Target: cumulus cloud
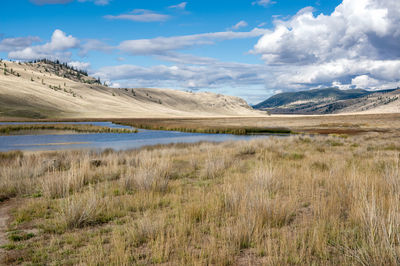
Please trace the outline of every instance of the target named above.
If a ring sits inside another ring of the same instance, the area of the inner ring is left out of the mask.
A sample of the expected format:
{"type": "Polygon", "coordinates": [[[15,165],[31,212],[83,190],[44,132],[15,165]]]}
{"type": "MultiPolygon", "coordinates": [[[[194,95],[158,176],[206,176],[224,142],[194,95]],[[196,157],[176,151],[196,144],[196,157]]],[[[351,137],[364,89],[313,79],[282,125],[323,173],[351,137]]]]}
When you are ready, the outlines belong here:
{"type": "Polygon", "coordinates": [[[234,32],[230,31],[199,34],[181,36],[167,37],[160,37],[151,39],[147,39],[129,40],[123,42],[119,45],[119,49],[125,52],[136,55],[142,55],[161,54],[172,51],[189,48],[196,45],[212,44],[218,40],[227,40],[247,38],[256,37],[263,35],[266,31],[263,29],[256,28],[251,31],[247,32],[234,32]]]}
{"type": "Polygon", "coordinates": [[[0,51],[3,52],[9,52],[15,50],[21,50],[32,45],[32,44],[36,42],[40,42],[42,40],[38,37],[30,36],[26,37],[8,38],[6,38],[0,41],[0,51]]]}
{"type": "Polygon", "coordinates": [[[187,6],[187,2],[182,2],[182,3],[175,5],[169,6],[169,8],[180,10],[185,10],[186,6],[187,6]]]}
{"type": "Polygon", "coordinates": [[[32,45],[42,40],[38,37],[34,37],[30,36],[26,37],[10,38],[0,40],[0,52],[8,52],[8,56],[10,59],[25,60],[44,59],[42,58],[53,59],[59,59],[65,61],[67,61],[72,54],[70,50],[73,49],[78,49],[78,56],[85,57],[90,51],[98,51],[106,53],[112,52],[115,48],[102,41],[95,39],[88,39],[81,41],[71,35],[68,35],[62,31],[57,29],[53,33],[50,41],[41,45],[32,45]]]}
{"type": "Polygon", "coordinates": [[[287,21],[276,20],[274,29],[269,31],[259,39],[252,52],[260,55],[270,68],[274,76],[271,86],[282,88],[302,88],[323,85],[330,85],[334,82],[359,86],[364,88],[382,86],[386,84],[400,81],[400,21],[400,2],[396,0],[345,0],[336,8],[332,14],[327,15],[321,14],[315,15],[312,7],[301,9],[297,14],[287,21]]]}
{"type": "Polygon", "coordinates": [[[240,28],[247,27],[248,25],[248,23],[246,21],[242,20],[240,21],[233,26],[231,28],[235,30],[239,29],[240,28]]]}
{"type": "Polygon", "coordinates": [[[378,85],[379,83],[379,81],[366,75],[360,75],[362,76],[358,76],[352,79],[351,84],[358,88],[372,88],[378,85]]]}
{"type": "Polygon", "coordinates": [[[67,49],[76,48],[79,46],[80,41],[71,35],[67,35],[62,31],[57,29],[52,33],[51,41],[41,45],[27,47],[23,49],[9,52],[8,57],[12,59],[25,60],[29,60],[46,58],[51,59],[62,59],[67,58],[72,54],[67,49]]]}
{"type": "Polygon", "coordinates": [[[88,62],[72,61],[67,63],[69,64],[68,65],[75,68],[75,69],[82,70],[87,70],[90,68],[91,64],[88,62]]]}
{"type": "Polygon", "coordinates": [[[168,15],[157,13],[151,10],[141,9],[136,9],[131,12],[126,14],[114,15],[108,15],[104,16],[104,18],[112,20],[129,20],[139,22],[160,22],[168,20],[171,17],[168,15]]]}
{"type": "Polygon", "coordinates": [[[341,83],[342,85],[351,84],[352,79],[361,75],[367,75],[372,78],[381,81],[381,85],[386,88],[385,83],[388,82],[399,81],[400,60],[371,60],[367,59],[363,60],[356,60],[340,59],[329,62],[317,64],[305,65],[281,65],[267,66],[269,70],[273,75],[267,84],[273,88],[294,89],[298,89],[322,86],[330,86],[335,82],[341,83]]]}

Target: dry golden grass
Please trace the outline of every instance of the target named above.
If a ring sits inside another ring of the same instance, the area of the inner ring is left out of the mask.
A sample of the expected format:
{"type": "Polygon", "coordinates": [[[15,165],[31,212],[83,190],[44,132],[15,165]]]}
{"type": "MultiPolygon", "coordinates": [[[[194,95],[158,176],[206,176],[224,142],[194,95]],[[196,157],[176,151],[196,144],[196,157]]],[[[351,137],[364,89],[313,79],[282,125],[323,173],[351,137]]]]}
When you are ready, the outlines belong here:
{"type": "Polygon", "coordinates": [[[143,118],[121,119],[114,119],[114,123],[119,123],[127,125],[132,125],[139,128],[173,130],[190,132],[246,134],[257,133],[281,133],[298,132],[322,134],[342,134],[355,135],[370,132],[391,132],[400,130],[400,113],[393,113],[393,114],[341,115],[317,115],[313,116],[295,115],[274,115],[267,117],[230,117],[208,118],[143,118]]]}
{"type": "Polygon", "coordinates": [[[104,151],[100,153],[88,151],[77,151],[29,153],[3,153],[0,157],[0,193],[3,200],[14,196],[24,202],[15,207],[9,229],[10,241],[3,264],[118,265],[148,264],[197,265],[209,264],[222,265],[244,265],[265,264],[269,265],[302,264],[334,265],[347,264],[378,265],[394,265],[400,263],[400,148],[397,135],[370,134],[344,138],[335,136],[315,137],[297,136],[238,142],[167,145],[123,152],[104,151]]]}
{"type": "MultiPolygon", "coordinates": [[[[205,117],[201,118],[196,117],[188,118],[183,117],[177,118],[126,118],[100,119],[96,118],[74,119],[21,119],[12,119],[16,121],[53,122],[82,122],[101,121],[118,123],[130,125],[140,128],[172,130],[191,132],[218,133],[231,133],[235,134],[258,133],[263,132],[268,133],[300,132],[322,134],[343,134],[354,135],[374,132],[381,133],[392,133],[400,131],[400,113],[394,113],[390,114],[362,114],[326,115],[314,115],[310,116],[300,115],[276,115],[259,117],[255,116],[249,117],[217,117],[209,118],[205,117]]],[[[0,117],[0,121],[10,121],[10,119],[0,117]]]]}
{"type": "Polygon", "coordinates": [[[169,179],[170,165],[169,159],[164,155],[158,156],[159,154],[149,151],[151,152],[143,151],[141,155],[134,160],[133,163],[135,167],[128,167],[125,176],[122,180],[125,190],[133,190],[158,191],[165,191],[167,188],[169,179]]]}

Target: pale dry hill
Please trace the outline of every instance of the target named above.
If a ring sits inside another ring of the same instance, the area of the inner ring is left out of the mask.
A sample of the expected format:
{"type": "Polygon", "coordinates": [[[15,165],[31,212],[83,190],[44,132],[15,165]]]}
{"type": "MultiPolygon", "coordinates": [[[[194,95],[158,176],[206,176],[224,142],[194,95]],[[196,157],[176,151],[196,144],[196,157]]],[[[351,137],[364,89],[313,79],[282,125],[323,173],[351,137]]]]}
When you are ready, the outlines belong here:
{"type": "Polygon", "coordinates": [[[51,62],[23,63],[12,62],[3,60],[0,64],[0,117],[47,118],[103,118],[146,117],[198,117],[221,116],[256,116],[262,114],[252,109],[242,98],[206,92],[195,93],[164,89],[149,89],[141,88],[117,89],[101,85],[97,80],[62,64],[51,62]]]}

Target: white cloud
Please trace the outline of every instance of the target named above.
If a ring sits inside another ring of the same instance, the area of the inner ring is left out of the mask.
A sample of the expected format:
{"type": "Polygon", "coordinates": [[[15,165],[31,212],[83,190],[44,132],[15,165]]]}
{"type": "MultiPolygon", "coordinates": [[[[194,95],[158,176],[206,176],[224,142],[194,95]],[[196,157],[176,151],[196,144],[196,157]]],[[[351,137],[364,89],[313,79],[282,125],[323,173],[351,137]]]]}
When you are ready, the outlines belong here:
{"type": "Polygon", "coordinates": [[[77,47],[79,44],[79,40],[72,36],[73,35],[68,35],[68,36],[62,31],[58,29],[54,31],[50,42],[41,47],[45,50],[51,50],[55,51],[60,50],[64,50],[77,47]]]}
{"type": "Polygon", "coordinates": [[[199,34],[181,36],[167,37],[160,37],[151,39],[147,39],[129,40],[123,42],[119,45],[119,49],[125,52],[136,55],[141,55],[162,54],[167,52],[181,49],[185,49],[196,45],[213,44],[217,40],[223,40],[240,39],[247,38],[256,37],[260,36],[266,32],[266,30],[256,28],[251,31],[247,32],[234,32],[230,31],[199,34]]]}
{"type": "Polygon", "coordinates": [[[80,48],[79,55],[83,57],[84,56],[86,56],[89,52],[94,51],[99,51],[108,53],[112,51],[113,49],[114,48],[110,46],[103,42],[99,40],[93,39],[89,39],[82,43],[79,48],[80,48]]]}
{"type": "Polygon", "coordinates": [[[88,70],[90,68],[91,64],[87,62],[73,61],[72,61],[68,63],[68,65],[75,68],[79,70],[88,70]]]}
{"type": "Polygon", "coordinates": [[[156,58],[162,61],[163,61],[171,62],[176,64],[197,65],[216,65],[218,61],[216,59],[207,57],[201,57],[188,54],[185,54],[173,52],[167,52],[167,53],[156,55],[156,58]]]}
{"type": "Polygon", "coordinates": [[[357,88],[361,88],[366,89],[375,88],[378,84],[379,86],[379,81],[370,77],[367,75],[362,75],[356,77],[351,80],[351,84],[355,86],[357,88]]]}
{"type": "Polygon", "coordinates": [[[316,86],[327,86],[335,82],[344,86],[355,85],[365,87],[384,87],[388,84],[400,84],[400,78],[400,17],[400,0],[344,0],[331,15],[319,14],[315,16],[313,8],[306,8],[301,10],[294,16],[286,21],[276,20],[274,29],[267,32],[257,43],[252,52],[261,55],[267,65],[272,76],[267,82],[268,86],[272,88],[298,89],[316,86]]]}
{"type": "Polygon", "coordinates": [[[400,72],[400,60],[371,60],[367,59],[363,60],[338,59],[333,61],[317,64],[299,65],[293,64],[267,65],[267,71],[272,75],[268,77],[266,84],[271,89],[281,88],[286,90],[291,89],[301,89],[331,86],[335,82],[350,87],[353,78],[363,75],[367,75],[372,78],[379,81],[377,85],[383,88],[387,88],[386,84],[400,84],[399,76],[400,72]]]}
{"type": "Polygon", "coordinates": [[[47,58],[50,59],[63,59],[67,58],[72,54],[68,50],[72,48],[78,48],[80,41],[71,35],[66,35],[63,31],[56,29],[51,37],[51,41],[42,45],[27,47],[23,49],[9,52],[8,57],[12,59],[27,60],[47,58]]]}
{"type": "Polygon", "coordinates": [[[77,0],[80,2],[94,2],[94,4],[99,5],[108,5],[111,0],[77,0]]]}
{"type": "Polygon", "coordinates": [[[242,20],[240,21],[233,26],[231,28],[236,30],[240,28],[247,27],[248,25],[248,23],[246,21],[242,20]]]}
{"type": "Polygon", "coordinates": [[[160,65],[149,67],[144,67],[132,65],[124,65],[108,67],[103,67],[92,75],[99,76],[103,80],[111,81],[112,87],[147,87],[168,88],[196,90],[202,91],[217,90],[219,92],[243,97],[253,103],[257,103],[264,99],[265,91],[263,86],[267,72],[264,65],[257,65],[228,62],[222,62],[215,59],[199,57],[183,54],[177,54],[175,53],[168,56],[163,56],[162,60],[173,62],[173,66],[164,65],[160,65]]]}
{"type": "Polygon", "coordinates": [[[131,12],[126,14],[115,15],[108,15],[104,16],[104,18],[112,20],[129,20],[139,22],[160,22],[168,20],[171,17],[168,15],[157,13],[153,11],[144,9],[136,9],[131,12]]]}
{"type": "Polygon", "coordinates": [[[267,0],[258,0],[253,2],[252,1],[252,5],[258,5],[263,6],[265,7],[269,5],[277,3],[275,1],[267,0]]]}
{"type": "Polygon", "coordinates": [[[187,6],[187,2],[182,2],[182,3],[175,5],[169,6],[169,8],[181,10],[185,10],[186,6],[187,6]]]}
{"type": "Polygon", "coordinates": [[[30,36],[26,37],[8,38],[6,38],[0,41],[0,51],[5,52],[9,52],[15,50],[21,50],[32,45],[33,43],[41,41],[39,37],[35,37],[30,36]]]}
{"type": "Polygon", "coordinates": [[[265,79],[265,66],[238,63],[224,62],[209,58],[207,59],[192,57],[191,65],[186,64],[186,56],[182,55],[183,60],[172,66],[161,65],[146,67],[131,65],[124,65],[104,67],[95,72],[93,76],[99,76],[103,80],[111,81],[125,87],[160,87],[164,88],[169,87],[185,89],[219,89],[223,87],[227,87],[235,89],[244,89],[257,84],[261,89],[265,79]]]}
{"type": "Polygon", "coordinates": [[[89,39],[81,41],[71,35],[67,35],[62,31],[57,29],[53,33],[50,41],[41,45],[34,45],[32,44],[41,41],[39,37],[35,37],[27,36],[29,37],[8,38],[0,41],[0,51],[7,52],[10,59],[27,60],[41,59],[45,58],[50,59],[59,59],[66,62],[72,54],[70,50],[73,49],[79,49],[78,55],[82,57],[86,56],[90,51],[99,51],[109,53],[115,48],[99,40],[93,39],[89,39]]]}

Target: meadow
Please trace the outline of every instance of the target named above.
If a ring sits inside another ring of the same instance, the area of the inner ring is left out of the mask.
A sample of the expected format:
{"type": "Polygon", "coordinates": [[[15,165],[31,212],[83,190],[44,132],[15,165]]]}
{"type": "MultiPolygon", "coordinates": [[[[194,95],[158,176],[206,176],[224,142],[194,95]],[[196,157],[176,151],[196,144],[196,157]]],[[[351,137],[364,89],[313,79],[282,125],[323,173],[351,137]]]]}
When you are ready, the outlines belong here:
{"type": "Polygon", "coordinates": [[[7,232],[3,237],[2,264],[110,265],[155,264],[188,265],[249,265],[316,264],[331,265],[350,264],[373,265],[394,265],[400,263],[400,156],[399,133],[370,133],[366,134],[318,136],[297,135],[284,138],[272,137],[268,139],[237,142],[162,145],[127,151],[102,151],[14,152],[0,153],[0,208],[10,208],[7,232]]]}
{"type": "Polygon", "coordinates": [[[228,117],[196,118],[139,118],[111,119],[115,123],[132,126],[139,128],[162,130],[174,130],[187,132],[210,133],[246,134],[291,133],[320,134],[337,134],[356,135],[374,132],[383,133],[388,133],[400,130],[400,114],[362,114],[334,115],[313,115],[309,116],[299,115],[275,115],[260,117],[228,117]]]}
{"type": "Polygon", "coordinates": [[[0,117],[0,122],[65,122],[112,122],[118,124],[132,126],[138,128],[160,130],[172,130],[186,132],[235,134],[241,135],[246,134],[268,134],[272,133],[284,134],[291,133],[320,134],[324,135],[335,134],[355,135],[373,133],[379,133],[392,134],[400,131],[400,113],[393,113],[391,114],[356,114],[334,115],[277,115],[254,117],[222,117],[162,118],[149,117],[145,118],[86,118],[76,119],[72,118],[54,119],[35,119],[17,118],[13,119],[0,117]]]}

